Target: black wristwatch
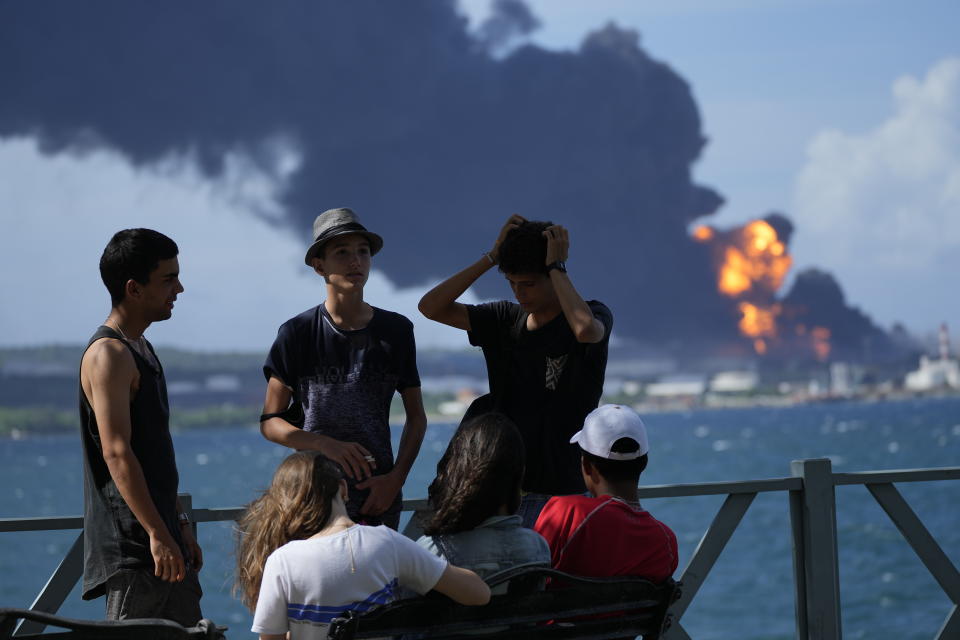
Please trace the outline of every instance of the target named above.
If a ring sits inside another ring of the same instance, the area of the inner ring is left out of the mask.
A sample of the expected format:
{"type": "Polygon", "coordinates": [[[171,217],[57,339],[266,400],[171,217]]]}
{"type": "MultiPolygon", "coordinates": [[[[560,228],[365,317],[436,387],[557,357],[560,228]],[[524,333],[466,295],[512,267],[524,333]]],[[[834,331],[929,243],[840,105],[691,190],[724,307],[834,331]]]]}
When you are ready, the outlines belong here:
{"type": "Polygon", "coordinates": [[[555,269],[562,273],[566,273],[567,271],[564,261],[556,261],[546,266],[546,268],[548,273],[555,269]]]}

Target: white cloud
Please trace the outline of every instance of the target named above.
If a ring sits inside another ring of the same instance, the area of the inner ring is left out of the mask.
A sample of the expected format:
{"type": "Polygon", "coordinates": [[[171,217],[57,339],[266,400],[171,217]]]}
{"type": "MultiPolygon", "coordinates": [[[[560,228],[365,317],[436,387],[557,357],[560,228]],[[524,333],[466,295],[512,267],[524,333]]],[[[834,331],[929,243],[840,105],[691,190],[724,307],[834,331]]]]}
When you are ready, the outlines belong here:
{"type": "Polygon", "coordinates": [[[927,328],[944,319],[960,325],[960,301],[956,295],[960,260],[960,58],[948,58],[934,65],[924,78],[902,77],[893,84],[894,114],[877,128],[859,135],[832,130],[819,133],[808,146],[807,161],[796,180],[793,212],[798,229],[794,253],[803,263],[820,265],[835,272],[851,299],[886,323],[900,319],[917,329],[927,328]]]}
{"type": "MultiPolygon", "coordinates": [[[[293,146],[282,140],[274,141],[274,163],[263,167],[238,154],[227,157],[225,177],[210,182],[189,158],[170,158],[145,169],[135,169],[118,153],[102,150],[81,154],[43,155],[32,138],[0,139],[0,293],[0,345],[74,343],[83,342],[109,313],[109,298],[99,278],[98,261],[106,242],[118,229],[144,226],[166,233],[178,242],[184,290],[171,321],[154,324],[147,333],[154,343],[202,349],[267,350],[282,321],[324,299],[323,281],[302,264],[309,228],[299,237],[271,222],[281,215],[276,196],[300,161],[293,146]]],[[[397,290],[383,273],[374,271],[368,283],[366,297],[372,304],[403,313],[415,323],[419,346],[466,346],[464,333],[426,320],[415,309],[425,287],[397,290]]]]}

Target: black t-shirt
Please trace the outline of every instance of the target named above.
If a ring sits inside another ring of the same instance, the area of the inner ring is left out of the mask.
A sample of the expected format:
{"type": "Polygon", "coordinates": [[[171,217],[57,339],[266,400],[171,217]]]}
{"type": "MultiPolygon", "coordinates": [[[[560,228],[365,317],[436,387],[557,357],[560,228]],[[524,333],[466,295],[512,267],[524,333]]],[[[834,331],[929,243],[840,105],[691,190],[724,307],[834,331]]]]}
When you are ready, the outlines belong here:
{"type": "Polygon", "coordinates": [[[527,314],[516,303],[501,301],[479,305],[467,305],[471,327],[469,338],[471,344],[482,348],[486,362],[491,393],[475,403],[468,412],[468,416],[484,411],[499,411],[510,417],[517,425],[523,437],[526,449],[526,467],[523,487],[526,491],[557,495],[584,492],[579,463],[579,448],[568,440],[580,429],[587,414],[597,407],[602,394],[610,333],[613,321],[611,311],[603,304],[594,300],[587,302],[594,316],[604,325],[605,331],[602,341],[592,344],[578,343],[563,313],[535,332],[526,329],[527,314]]]}
{"type": "MultiPolygon", "coordinates": [[[[365,328],[353,331],[343,330],[334,324],[323,303],[296,316],[283,324],[265,362],[264,371],[266,378],[276,377],[293,390],[293,404],[302,410],[302,424],[297,424],[306,431],[321,433],[341,441],[356,442],[367,448],[376,460],[376,474],[383,474],[392,470],[394,461],[389,428],[389,409],[394,392],[420,386],[412,322],[402,315],[374,307],[372,318],[365,328]]],[[[351,493],[347,508],[354,517],[368,493],[354,490],[353,481],[348,479],[351,493]]],[[[402,498],[398,493],[396,506],[402,498]]]]}

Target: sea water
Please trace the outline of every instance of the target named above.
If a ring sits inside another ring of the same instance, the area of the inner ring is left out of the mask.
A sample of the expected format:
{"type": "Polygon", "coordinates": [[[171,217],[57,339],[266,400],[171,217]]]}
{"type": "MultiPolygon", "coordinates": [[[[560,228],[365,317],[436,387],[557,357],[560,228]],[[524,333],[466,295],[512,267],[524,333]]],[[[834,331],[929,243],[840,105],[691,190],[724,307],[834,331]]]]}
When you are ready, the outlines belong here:
{"type": "MultiPolygon", "coordinates": [[[[641,479],[642,484],[687,483],[789,477],[791,460],[826,457],[841,472],[960,466],[960,398],[931,398],[896,402],[823,404],[771,409],[708,410],[645,415],[651,440],[650,466],[641,479]]],[[[947,616],[951,603],[864,486],[841,486],[836,489],[843,633],[846,638],[931,638],[947,616]]],[[[770,492],[757,497],[681,621],[692,638],[794,638],[795,627],[789,507],[786,492],[770,492]]],[[[187,431],[174,436],[182,490],[192,493],[195,507],[242,506],[258,495],[287,451],[264,440],[255,427],[187,431]]],[[[81,457],[79,435],[63,434],[0,441],[0,517],[64,516],[82,514],[81,457]]],[[[28,607],[77,536],[78,531],[0,533],[0,606],[28,607]]],[[[202,603],[204,615],[230,628],[229,637],[249,637],[250,615],[230,593],[233,580],[233,533],[230,523],[203,523],[198,537],[206,558],[200,579],[205,593],[202,603]]],[[[898,488],[956,566],[960,560],[960,481],[904,483],[898,488]]],[[[676,531],[680,548],[679,576],[723,501],[724,496],[645,500],[643,506],[676,531]]],[[[423,498],[455,425],[430,424],[419,457],[404,490],[406,498],[423,498]]],[[[103,616],[103,599],[83,603],[76,587],[59,612],[64,616],[95,619],[103,616]]]]}

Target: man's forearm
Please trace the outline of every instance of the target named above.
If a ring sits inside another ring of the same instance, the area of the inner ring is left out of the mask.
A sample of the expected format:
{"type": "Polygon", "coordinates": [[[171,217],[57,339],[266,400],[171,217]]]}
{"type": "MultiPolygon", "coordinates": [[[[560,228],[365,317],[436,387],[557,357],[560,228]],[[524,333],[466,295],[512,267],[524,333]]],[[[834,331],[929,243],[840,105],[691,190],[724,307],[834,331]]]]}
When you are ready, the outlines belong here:
{"type": "Polygon", "coordinates": [[[565,317],[578,342],[585,343],[596,343],[603,339],[605,329],[602,323],[595,318],[589,306],[576,290],[567,274],[554,268],[550,273],[550,277],[565,317]]]}
{"type": "Polygon", "coordinates": [[[140,524],[150,536],[154,536],[160,531],[166,531],[166,526],[158,511],[149,493],[140,463],[130,449],[113,455],[104,455],[111,476],[120,494],[140,524]]]}

